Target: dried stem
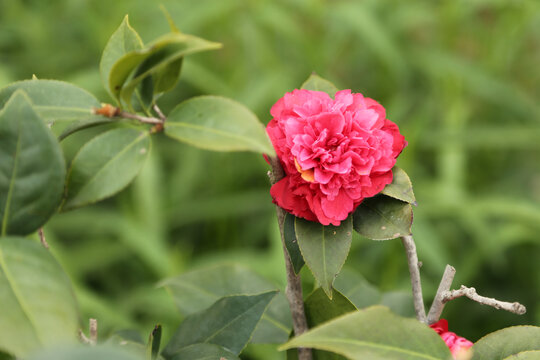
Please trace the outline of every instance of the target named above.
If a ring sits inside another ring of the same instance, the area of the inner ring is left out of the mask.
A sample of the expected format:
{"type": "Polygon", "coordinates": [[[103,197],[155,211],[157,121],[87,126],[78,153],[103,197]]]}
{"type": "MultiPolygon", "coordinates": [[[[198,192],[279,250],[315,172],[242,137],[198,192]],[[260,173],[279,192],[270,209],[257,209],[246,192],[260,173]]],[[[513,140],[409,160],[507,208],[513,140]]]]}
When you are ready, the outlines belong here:
{"type": "Polygon", "coordinates": [[[44,233],[43,228],[39,228],[38,233],[40,240],[41,244],[47,249],[49,249],[49,245],[46,240],[44,233]]]}
{"type": "Polygon", "coordinates": [[[490,298],[479,295],[474,288],[470,288],[463,285],[459,290],[451,290],[443,292],[442,297],[442,301],[445,303],[452,300],[462,296],[466,296],[470,299],[483,305],[487,305],[495,308],[505,310],[520,315],[525,314],[526,310],[525,306],[517,302],[512,302],[514,303],[500,301],[493,298],[490,298]]]}
{"type": "MultiPolygon", "coordinates": [[[[290,258],[286,249],[284,238],[283,226],[286,213],[283,209],[276,205],[276,210],[282,243],[287,275],[287,280],[286,295],[290,306],[293,323],[294,335],[298,336],[307,331],[308,327],[304,307],[300,274],[296,275],[290,258]]],[[[281,165],[277,157],[268,157],[269,161],[272,167],[272,171],[268,173],[272,185],[284,177],[284,173],[281,165]]],[[[298,360],[312,360],[312,353],[310,348],[298,348],[298,360]]]]}
{"type": "Polygon", "coordinates": [[[159,118],[164,122],[166,121],[166,117],[156,103],[155,105],[154,103],[153,107],[154,111],[158,114],[159,118]]]}
{"type": "Polygon", "coordinates": [[[419,263],[415,244],[412,236],[409,235],[401,237],[406,252],[411,280],[413,296],[414,306],[417,318],[420,322],[427,323],[427,320],[424,305],[422,293],[420,274],[420,265],[419,263]]]}
{"type": "Polygon", "coordinates": [[[97,344],[98,332],[98,328],[97,319],[90,318],[89,323],[89,336],[88,338],[80,328],[78,334],[80,339],[83,343],[88,345],[92,345],[92,346],[97,344]]]}
{"type": "Polygon", "coordinates": [[[428,313],[427,320],[430,325],[438,321],[441,315],[445,305],[444,297],[444,293],[450,290],[456,271],[454,267],[447,265],[444,273],[438,288],[436,295],[428,313]]]}
{"type": "Polygon", "coordinates": [[[137,120],[143,123],[152,124],[159,124],[163,123],[163,120],[157,118],[151,117],[147,117],[136,114],[131,113],[124,111],[120,111],[117,116],[121,117],[126,118],[137,120]]]}

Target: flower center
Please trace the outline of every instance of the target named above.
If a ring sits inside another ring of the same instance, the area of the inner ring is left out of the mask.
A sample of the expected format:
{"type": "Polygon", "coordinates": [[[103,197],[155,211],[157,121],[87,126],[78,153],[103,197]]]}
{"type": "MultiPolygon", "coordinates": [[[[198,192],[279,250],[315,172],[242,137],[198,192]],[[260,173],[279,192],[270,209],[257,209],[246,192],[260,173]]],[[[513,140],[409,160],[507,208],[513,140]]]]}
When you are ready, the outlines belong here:
{"type": "Polygon", "coordinates": [[[294,159],[295,167],[301,175],[302,179],[303,179],[308,182],[314,182],[314,173],[313,169],[303,170],[297,161],[295,157],[294,159]]]}

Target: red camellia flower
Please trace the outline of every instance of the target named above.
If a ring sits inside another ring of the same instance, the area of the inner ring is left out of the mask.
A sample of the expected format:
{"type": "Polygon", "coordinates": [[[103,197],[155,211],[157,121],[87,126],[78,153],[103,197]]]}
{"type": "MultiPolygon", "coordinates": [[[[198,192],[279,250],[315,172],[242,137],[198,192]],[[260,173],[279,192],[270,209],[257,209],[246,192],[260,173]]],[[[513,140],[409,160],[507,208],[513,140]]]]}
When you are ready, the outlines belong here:
{"type": "Polygon", "coordinates": [[[345,90],[337,92],[334,99],[324,92],[304,90],[295,90],[278,100],[271,110],[272,119],[266,129],[284,169],[286,176],[271,187],[271,196],[277,205],[297,216],[326,225],[338,225],[366,198],[371,197],[382,191],[384,187],[392,181],[392,168],[396,162],[396,158],[407,144],[396,124],[386,119],[385,109],[377,102],[360,94],[345,90]]]}
{"type": "Polygon", "coordinates": [[[448,331],[448,323],[446,319],[442,319],[435,323],[429,326],[438,333],[446,344],[450,350],[455,359],[465,359],[470,357],[469,348],[473,346],[473,343],[468,340],[453,333],[448,331]]]}

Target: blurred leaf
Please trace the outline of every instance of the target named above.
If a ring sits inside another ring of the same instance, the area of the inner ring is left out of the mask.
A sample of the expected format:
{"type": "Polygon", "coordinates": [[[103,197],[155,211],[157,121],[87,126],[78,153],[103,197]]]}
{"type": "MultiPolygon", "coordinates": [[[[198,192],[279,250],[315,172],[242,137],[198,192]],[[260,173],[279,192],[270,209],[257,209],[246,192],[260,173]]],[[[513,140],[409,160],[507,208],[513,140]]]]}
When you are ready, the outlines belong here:
{"type": "Polygon", "coordinates": [[[354,229],[363,236],[373,240],[387,240],[411,234],[411,228],[413,216],[411,205],[396,199],[386,196],[377,195],[376,197],[366,199],[359,205],[354,213],[354,229]]]}
{"type": "Polygon", "coordinates": [[[508,357],[504,359],[506,360],[536,360],[540,359],[540,351],[524,351],[508,357]]]}
{"type": "Polygon", "coordinates": [[[299,246],[307,265],[329,298],[332,299],[332,286],[335,278],[341,269],[346,259],[350,249],[352,237],[352,218],[350,215],[347,219],[342,221],[340,226],[325,226],[319,223],[308,221],[300,218],[296,218],[295,223],[295,230],[299,246]]]}
{"type": "Polygon", "coordinates": [[[158,356],[160,348],[162,332],[162,328],[159,324],[155,326],[149,337],[149,340],[147,346],[147,358],[151,360],[155,360],[158,356]]]}
{"type": "Polygon", "coordinates": [[[411,291],[390,291],[382,294],[382,298],[380,304],[388,307],[394,313],[401,316],[408,317],[413,317],[415,316],[413,299],[411,291]]]}
{"type": "Polygon", "coordinates": [[[295,221],[296,217],[290,213],[286,213],[284,221],[283,229],[284,235],[284,240],[288,254],[288,255],[291,260],[295,273],[298,274],[302,268],[305,263],[303,258],[296,238],[295,227],[295,221]]]}
{"type": "Polygon", "coordinates": [[[89,92],[69,83],[55,80],[26,80],[13,83],[1,89],[0,90],[0,108],[2,108],[13,93],[20,89],[22,89],[30,100],[35,110],[44,121],[49,125],[57,124],[62,126],[66,126],[75,121],[93,121],[102,117],[93,115],[92,109],[101,107],[99,101],[89,92]]]}
{"type": "Polygon", "coordinates": [[[100,71],[102,82],[111,95],[115,95],[120,89],[115,89],[111,82],[112,72],[114,66],[118,60],[128,53],[143,48],[143,42],[137,32],[129,25],[128,15],[126,15],[120,26],[117,29],[110,38],[103,51],[100,63],[100,71]]]}
{"type": "Polygon", "coordinates": [[[330,97],[334,98],[335,95],[339,90],[334,84],[327,80],[315,74],[313,74],[302,84],[301,88],[303,89],[315,91],[321,91],[327,93],[330,97]]]}
{"type": "MultiPolygon", "coordinates": [[[[304,306],[309,328],[313,328],[328,321],[350,312],[356,311],[357,309],[349,300],[334,288],[333,297],[331,300],[326,295],[322,288],[319,287],[306,298],[304,306]]],[[[319,350],[314,350],[314,358],[321,360],[335,360],[344,359],[343,357],[337,354],[319,350]]]]}
{"type": "Polygon", "coordinates": [[[121,347],[103,346],[86,346],[80,345],[76,347],[52,349],[43,350],[27,358],[27,360],[95,360],[99,359],[108,360],[146,360],[142,354],[121,347]]]}
{"type": "Polygon", "coordinates": [[[11,234],[27,235],[35,231],[47,221],[60,205],[65,175],[65,163],[59,144],[50,131],[33,109],[28,98],[23,91],[16,91],[0,112],[0,235],[11,234]]]}
{"type": "Polygon", "coordinates": [[[116,61],[111,70],[109,78],[109,86],[115,98],[119,100],[120,98],[130,107],[132,95],[138,85],[147,77],[157,74],[159,79],[158,83],[161,90],[165,88],[169,89],[172,85],[176,84],[177,79],[168,79],[164,84],[161,78],[165,73],[171,74],[170,69],[164,71],[164,68],[174,64],[177,68],[173,73],[179,75],[179,70],[181,64],[177,61],[187,55],[199,52],[220,48],[221,44],[212,42],[190,35],[179,33],[170,33],[160,37],[153,42],[149,44],[143,49],[128,52],[116,61]],[[129,75],[135,72],[133,78],[129,79],[129,75]]]}
{"type": "MultiPolygon", "coordinates": [[[[207,308],[220,298],[233,295],[250,295],[276,289],[274,285],[248,269],[236,264],[220,265],[189,272],[173,278],[165,280],[161,284],[170,291],[177,307],[182,313],[188,315],[207,308]]],[[[279,343],[287,340],[291,327],[290,313],[287,300],[283,294],[279,293],[270,304],[252,337],[252,341],[256,342],[279,343]]]]}
{"type": "Polygon", "coordinates": [[[372,285],[362,276],[357,272],[344,268],[337,277],[334,284],[334,288],[342,294],[358,308],[361,309],[372,305],[379,304],[381,300],[381,295],[378,289],[372,285]]]}
{"type": "Polygon", "coordinates": [[[267,136],[264,128],[255,115],[243,105],[227,98],[212,96],[203,96],[190,99],[179,104],[169,115],[168,120],[165,124],[165,134],[173,138],[204,149],[220,151],[254,151],[274,156],[275,152],[267,136]]]}
{"type": "Polygon", "coordinates": [[[0,300],[2,306],[0,313],[0,347],[20,358],[45,346],[78,342],[76,335],[79,327],[79,317],[76,302],[69,279],[63,270],[50,253],[40,244],[29,239],[14,237],[2,237],[0,241],[0,300]]]}
{"type": "Polygon", "coordinates": [[[149,152],[151,143],[147,132],[129,128],[119,128],[99,135],[83,146],[72,162],[67,179],[67,195],[62,210],[67,210],[93,203],[117,193],[129,184],[139,172],[149,152]]]}
{"type": "Polygon", "coordinates": [[[224,348],[220,346],[213,344],[205,343],[196,344],[187,346],[180,349],[170,360],[237,360],[241,360],[236,355],[228,351],[224,348]]]}
{"type": "Polygon", "coordinates": [[[473,352],[473,356],[472,360],[489,360],[504,359],[510,356],[524,351],[535,350],[540,350],[540,327],[532,326],[514,326],[491,333],[485,336],[476,342],[472,348],[473,352]]]}
{"type": "Polygon", "coordinates": [[[308,347],[330,351],[343,355],[350,359],[390,359],[402,360],[425,359],[437,359],[444,360],[451,359],[451,355],[447,347],[438,334],[427,326],[414,319],[403,318],[393,314],[386,308],[381,306],[376,306],[348,314],[319,326],[291,340],[279,349],[283,350],[296,347],[308,347]]]}
{"type": "Polygon", "coordinates": [[[411,292],[399,291],[380,292],[377,288],[370,283],[359,273],[348,268],[344,268],[337,277],[334,284],[334,288],[342,294],[353,304],[359,309],[365,308],[369,306],[380,304],[388,307],[394,313],[401,316],[410,317],[415,317],[412,295],[411,292]]]}
{"type": "Polygon", "coordinates": [[[392,170],[393,174],[393,178],[392,182],[385,187],[381,193],[394,198],[411,204],[416,205],[416,200],[414,195],[413,190],[412,184],[409,177],[405,171],[400,168],[396,166],[392,170]]]}
{"type": "Polygon", "coordinates": [[[188,316],[181,324],[163,351],[163,356],[170,358],[176,354],[182,347],[198,343],[211,343],[225,347],[235,354],[239,354],[249,341],[255,328],[260,320],[268,305],[278,291],[271,291],[256,295],[244,295],[223,297],[206,310],[188,316]]]}
{"type": "Polygon", "coordinates": [[[0,352],[0,360],[16,360],[15,356],[12,355],[4,352],[1,349],[0,352]]]}

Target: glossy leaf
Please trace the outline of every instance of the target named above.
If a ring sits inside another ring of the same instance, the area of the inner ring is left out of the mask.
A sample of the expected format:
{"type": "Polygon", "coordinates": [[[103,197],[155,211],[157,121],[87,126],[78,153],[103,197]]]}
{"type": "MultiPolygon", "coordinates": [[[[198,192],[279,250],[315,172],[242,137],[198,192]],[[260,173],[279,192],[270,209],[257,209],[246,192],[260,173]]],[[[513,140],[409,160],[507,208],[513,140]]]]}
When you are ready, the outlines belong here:
{"type": "Polygon", "coordinates": [[[298,274],[305,263],[299,248],[298,243],[296,238],[295,227],[295,216],[286,212],[283,228],[284,234],[284,240],[288,254],[288,255],[291,260],[295,273],[298,274]]]}
{"type": "Polygon", "coordinates": [[[35,111],[24,92],[20,90],[15,93],[0,112],[0,235],[13,234],[26,235],[35,231],[49,219],[59,206],[62,196],[65,174],[65,165],[61,149],[56,139],[35,111]]]}
{"type": "Polygon", "coordinates": [[[327,80],[315,74],[313,74],[302,84],[301,88],[303,89],[315,91],[320,91],[325,92],[333,98],[335,94],[339,90],[334,84],[327,80]]]}
{"type": "Polygon", "coordinates": [[[119,128],[104,133],[94,138],[83,146],[72,162],[67,179],[67,197],[62,210],[67,210],[93,203],[113,195],[121,190],[129,184],[139,172],[150,150],[150,142],[149,133],[131,128],[119,128]]]}
{"type": "Polygon", "coordinates": [[[532,326],[514,326],[491,333],[485,336],[476,342],[473,347],[473,356],[472,360],[500,360],[524,351],[536,350],[540,350],[540,327],[532,326]]]}
{"type": "Polygon", "coordinates": [[[129,24],[128,16],[126,15],[118,29],[113,33],[103,51],[100,63],[100,73],[102,81],[107,90],[108,90],[113,97],[116,92],[115,88],[111,86],[110,80],[111,76],[111,72],[116,62],[126,54],[143,48],[143,43],[139,35],[129,24]]]}
{"type": "Polygon", "coordinates": [[[23,90],[29,98],[33,108],[47,125],[51,126],[54,133],[58,135],[62,133],[65,129],[69,127],[71,133],[76,131],[80,128],[86,127],[95,122],[109,122],[114,120],[93,114],[93,109],[100,107],[100,103],[93,95],[82,89],[69,83],[53,80],[26,80],[13,83],[1,89],[0,90],[0,110],[15,91],[19,90],[23,90]]]}
{"type": "Polygon", "coordinates": [[[25,238],[13,237],[2,237],[0,241],[0,297],[0,348],[19,357],[22,357],[41,348],[58,344],[75,343],[79,340],[76,336],[79,326],[77,305],[69,279],[49,251],[37,242],[25,238]]]}
{"type": "Polygon", "coordinates": [[[190,99],[181,103],[169,115],[168,120],[165,124],[165,134],[170,137],[204,149],[220,151],[254,151],[274,156],[275,152],[268,138],[263,125],[253,113],[242,104],[226,98],[214,96],[203,96],[190,99]]]}
{"type": "Polygon", "coordinates": [[[392,170],[393,174],[393,178],[392,182],[383,189],[382,194],[392,197],[396,199],[404,201],[411,204],[416,205],[416,201],[413,190],[412,184],[409,177],[406,172],[402,169],[398,167],[394,167],[392,170]]]}
{"type": "MultiPolygon", "coordinates": [[[[182,314],[187,315],[207,308],[222,297],[233,295],[251,295],[276,289],[276,286],[248,269],[236,264],[220,265],[189,272],[173,278],[165,280],[162,285],[166,287],[171,294],[176,305],[182,314]]],[[[281,343],[287,340],[292,326],[288,303],[283,293],[279,293],[272,301],[263,316],[251,340],[256,343],[281,343]]]]}
{"type": "Polygon", "coordinates": [[[163,356],[170,358],[183,347],[198,343],[211,343],[225,347],[237,356],[247,344],[267,307],[278,291],[271,291],[256,295],[243,295],[223,297],[206,310],[190,315],[182,322],[163,351],[163,356]]]}
{"type": "Polygon", "coordinates": [[[51,349],[43,350],[24,360],[96,360],[100,359],[107,360],[147,360],[143,354],[122,347],[104,346],[86,346],[81,345],[74,347],[66,347],[55,349],[51,349]]]}
{"type": "MultiPolygon", "coordinates": [[[[333,294],[333,298],[330,300],[321,288],[318,288],[306,298],[304,306],[309,328],[313,328],[319,325],[350,312],[356,311],[357,309],[349,300],[338,291],[334,289],[333,294]]],[[[343,357],[337,354],[319,350],[314,350],[314,358],[321,360],[336,360],[343,359],[343,357]]]]}
{"type": "Polygon", "coordinates": [[[155,326],[149,337],[149,340],[147,346],[147,358],[151,360],[154,360],[158,358],[158,356],[160,348],[162,332],[162,328],[159,324],[155,326]]]}
{"type": "Polygon", "coordinates": [[[380,306],[375,306],[367,309],[347,314],[317,327],[293,339],[281,347],[280,350],[298,347],[309,347],[338,353],[350,359],[421,360],[431,359],[436,360],[448,360],[452,358],[449,350],[438,334],[428,327],[414,319],[400,317],[390,312],[387,308],[380,306]]]}
{"type": "Polygon", "coordinates": [[[177,61],[184,56],[199,52],[220,48],[221,44],[212,42],[190,35],[179,33],[169,33],[159,38],[142,49],[128,52],[117,60],[112,67],[109,78],[109,86],[113,95],[117,99],[122,98],[125,103],[130,104],[132,95],[138,85],[147,77],[160,72],[166,67],[176,62],[179,65],[177,61]],[[129,79],[131,74],[134,74],[133,78],[129,79]]]}
{"type": "Polygon", "coordinates": [[[387,240],[411,234],[411,228],[413,216],[411,205],[388,196],[379,195],[372,198],[366,199],[359,205],[354,213],[354,229],[363,236],[373,240],[387,240]]]}
{"type": "Polygon", "coordinates": [[[220,346],[214,344],[204,343],[196,344],[185,347],[179,350],[170,360],[240,360],[240,358],[235,355],[224,348],[220,346]]]}
{"type": "Polygon", "coordinates": [[[536,360],[540,359],[540,351],[524,351],[517,354],[508,357],[503,360],[536,360]]]}
{"type": "Polygon", "coordinates": [[[335,278],[341,269],[346,259],[350,249],[352,237],[352,217],[349,216],[346,220],[342,221],[340,226],[325,226],[319,223],[305,220],[300,218],[296,218],[295,225],[295,230],[299,247],[303,257],[307,265],[329,298],[332,299],[332,286],[335,278]]]}

